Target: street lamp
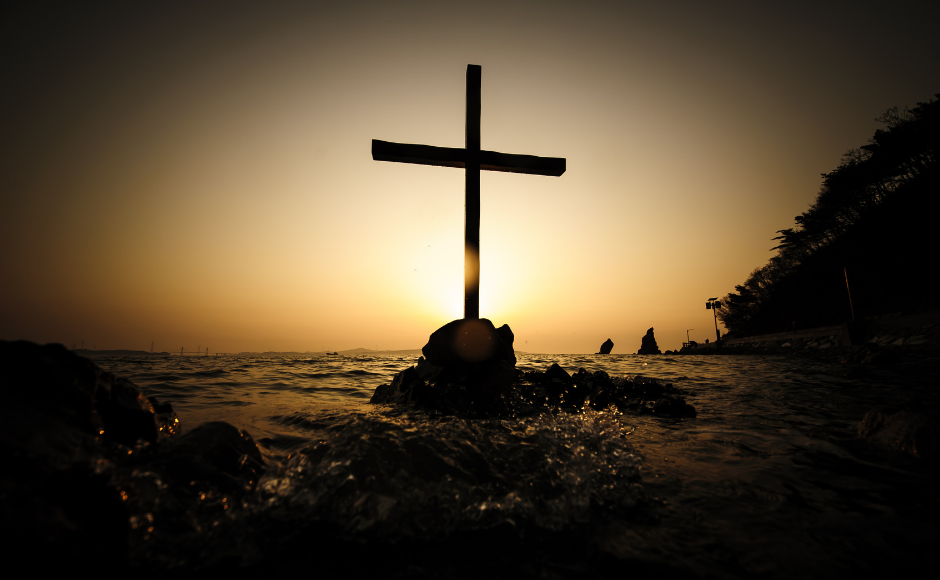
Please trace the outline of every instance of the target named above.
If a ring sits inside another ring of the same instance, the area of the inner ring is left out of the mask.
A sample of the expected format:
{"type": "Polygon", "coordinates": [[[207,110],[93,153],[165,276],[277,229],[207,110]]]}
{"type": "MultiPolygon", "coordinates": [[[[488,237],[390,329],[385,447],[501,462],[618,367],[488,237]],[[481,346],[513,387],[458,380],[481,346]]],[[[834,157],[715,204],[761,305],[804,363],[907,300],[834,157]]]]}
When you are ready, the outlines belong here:
{"type": "Polygon", "coordinates": [[[706,304],[706,309],[710,309],[713,310],[713,315],[715,323],[716,337],[716,341],[720,341],[720,335],[717,326],[717,309],[722,307],[720,300],[719,302],[716,296],[715,298],[709,298],[706,304]]]}
{"type": "Polygon", "coordinates": [[[687,342],[689,342],[690,344],[691,341],[689,337],[689,332],[690,330],[694,330],[694,328],[690,329],[687,329],[687,342]]]}

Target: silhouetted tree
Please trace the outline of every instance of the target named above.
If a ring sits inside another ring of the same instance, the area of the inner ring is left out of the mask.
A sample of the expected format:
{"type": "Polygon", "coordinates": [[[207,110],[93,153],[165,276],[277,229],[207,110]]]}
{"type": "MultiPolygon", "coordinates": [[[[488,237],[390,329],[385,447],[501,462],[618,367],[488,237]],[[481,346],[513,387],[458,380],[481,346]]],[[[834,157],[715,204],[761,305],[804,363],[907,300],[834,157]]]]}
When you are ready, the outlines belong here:
{"type": "Polygon", "coordinates": [[[845,288],[843,267],[849,271],[856,308],[862,304],[866,315],[931,306],[938,302],[927,283],[932,274],[927,265],[933,262],[940,176],[937,153],[940,148],[940,93],[934,99],[910,109],[891,108],[878,119],[886,128],[878,129],[866,145],[846,152],[837,168],[822,175],[822,185],[813,205],[795,219],[795,227],[778,231],[776,253],[767,264],[752,271],[745,282],[724,298],[726,307],[717,314],[730,332],[742,336],[839,322],[847,318],[848,303],[845,288]]]}

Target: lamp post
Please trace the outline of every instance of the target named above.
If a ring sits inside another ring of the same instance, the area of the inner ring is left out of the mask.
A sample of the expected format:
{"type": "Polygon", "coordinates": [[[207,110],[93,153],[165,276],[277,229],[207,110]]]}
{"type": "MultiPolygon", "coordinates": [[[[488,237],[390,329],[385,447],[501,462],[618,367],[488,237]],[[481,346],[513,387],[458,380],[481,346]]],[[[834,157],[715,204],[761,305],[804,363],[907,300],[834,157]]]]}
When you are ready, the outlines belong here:
{"type": "Polygon", "coordinates": [[[690,343],[691,341],[689,337],[689,332],[690,330],[694,330],[694,328],[690,329],[688,329],[686,330],[687,334],[687,342],[690,343]]]}
{"type": "Polygon", "coordinates": [[[706,309],[710,309],[713,310],[713,315],[715,324],[716,336],[716,342],[720,340],[720,335],[717,326],[717,309],[721,307],[721,302],[716,298],[709,298],[706,304],[706,309]]]}

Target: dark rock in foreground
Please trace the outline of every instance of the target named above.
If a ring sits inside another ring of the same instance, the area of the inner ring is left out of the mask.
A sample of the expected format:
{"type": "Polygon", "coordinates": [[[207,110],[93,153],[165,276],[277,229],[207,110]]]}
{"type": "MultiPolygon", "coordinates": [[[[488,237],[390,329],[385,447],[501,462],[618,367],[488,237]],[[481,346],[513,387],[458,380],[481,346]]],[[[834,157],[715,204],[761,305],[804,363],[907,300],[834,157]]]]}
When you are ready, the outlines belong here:
{"type": "Polygon", "coordinates": [[[512,348],[513,335],[507,324],[497,330],[488,320],[472,321],[459,320],[450,323],[432,334],[417,365],[396,374],[391,383],[377,387],[370,402],[374,404],[397,404],[465,416],[506,416],[529,415],[546,411],[557,412],[560,408],[580,409],[587,405],[598,410],[612,405],[619,409],[666,416],[695,417],[696,411],[681,396],[681,392],[672,386],[647,379],[635,380],[612,378],[602,370],[590,373],[581,368],[573,376],[555,363],[543,372],[523,372],[515,368],[515,357],[512,348]],[[465,353],[468,348],[475,354],[469,361],[465,353]],[[477,353],[488,352],[488,358],[482,358],[477,353]]]}
{"type": "Polygon", "coordinates": [[[610,354],[614,345],[614,344],[609,337],[600,347],[598,354],[610,354]]]}
{"type": "Polygon", "coordinates": [[[655,354],[661,354],[661,352],[657,345],[654,335],[654,329],[650,328],[641,340],[641,347],[637,353],[642,355],[655,354]]]}
{"type": "Polygon", "coordinates": [[[102,370],[92,362],[56,344],[41,346],[23,341],[0,341],[0,387],[5,399],[0,411],[0,441],[5,457],[0,463],[0,513],[5,526],[17,532],[5,547],[16,561],[28,562],[33,569],[58,568],[112,570],[134,567],[135,555],[147,551],[155,534],[187,535],[198,531],[201,512],[228,510],[234,500],[251,490],[263,469],[261,454],[249,435],[226,423],[206,423],[183,435],[171,405],[146,397],[133,383],[102,370]],[[154,531],[154,519],[162,524],[154,531]]]}
{"type": "Polygon", "coordinates": [[[895,364],[901,362],[901,357],[895,350],[884,347],[878,344],[869,342],[855,348],[840,360],[844,363],[853,363],[883,365],[895,364]]]}
{"type": "Polygon", "coordinates": [[[869,411],[858,425],[858,435],[881,445],[905,452],[918,457],[935,459],[940,457],[940,428],[937,417],[913,405],[898,406],[869,411]]]}

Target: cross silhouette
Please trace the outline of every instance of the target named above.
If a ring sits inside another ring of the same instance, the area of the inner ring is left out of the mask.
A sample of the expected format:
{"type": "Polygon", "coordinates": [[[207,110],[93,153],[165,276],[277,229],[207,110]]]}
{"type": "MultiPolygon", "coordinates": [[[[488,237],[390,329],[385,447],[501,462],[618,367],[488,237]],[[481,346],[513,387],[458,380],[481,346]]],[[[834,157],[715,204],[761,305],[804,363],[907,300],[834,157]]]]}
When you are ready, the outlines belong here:
{"type": "Polygon", "coordinates": [[[470,319],[479,319],[479,237],[480,215],[480,169],[485,170],[553,176],[561,176],[566,171],[566,159],[499,153],[480,149],[481,85],[481,66],[468,64],[466,82],[466,134],[464,149],[395,143],[372,139],[372,155],[374,160],[461,168],[465,169],[466,220],[465,225],[465,284],[464,317],[470,319]]]}

